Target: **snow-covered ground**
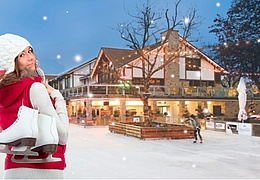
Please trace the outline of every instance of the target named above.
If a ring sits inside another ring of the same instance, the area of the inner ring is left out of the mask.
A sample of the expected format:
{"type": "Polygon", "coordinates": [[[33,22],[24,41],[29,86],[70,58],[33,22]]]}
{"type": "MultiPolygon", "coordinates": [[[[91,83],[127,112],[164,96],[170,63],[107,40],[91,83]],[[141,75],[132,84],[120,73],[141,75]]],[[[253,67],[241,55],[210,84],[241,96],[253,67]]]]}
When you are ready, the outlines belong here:
{"type": "MultiPolygon", "coordinates": [[[[260,178],[260,137],[245,136],[213,131],[203,130],[201,133],[204,139],[204,144],[192,144],[193,139],[177,140],[143,140],[118,134],[110,133],[107,126],[88,126],[85,128],[82,126],[70,124],[70,136],[66,153],[67,163],[67,167],[64,172],[64,178],[69,179],[131,179],[135,178],[142,179],[228,179],[256,179],[260,178]]],[[[4,154],[0,154],[0,159],[3,163],[4,154]]],[[[0,175],[4,166],[0,163],[0,175]]]]}

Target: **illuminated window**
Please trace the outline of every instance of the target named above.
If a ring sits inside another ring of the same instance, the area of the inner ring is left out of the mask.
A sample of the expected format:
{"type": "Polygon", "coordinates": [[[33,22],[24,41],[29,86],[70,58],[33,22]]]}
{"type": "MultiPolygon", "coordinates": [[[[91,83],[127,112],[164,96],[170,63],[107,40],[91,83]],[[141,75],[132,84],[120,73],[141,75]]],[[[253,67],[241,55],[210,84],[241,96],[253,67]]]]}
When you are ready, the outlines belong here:
{"type": "Polygon", "coordinates": [[[201,70],[200,69],[201,63],[200,59],[188,58],[186,58],[186,70],[197,71],[201,70]]]}

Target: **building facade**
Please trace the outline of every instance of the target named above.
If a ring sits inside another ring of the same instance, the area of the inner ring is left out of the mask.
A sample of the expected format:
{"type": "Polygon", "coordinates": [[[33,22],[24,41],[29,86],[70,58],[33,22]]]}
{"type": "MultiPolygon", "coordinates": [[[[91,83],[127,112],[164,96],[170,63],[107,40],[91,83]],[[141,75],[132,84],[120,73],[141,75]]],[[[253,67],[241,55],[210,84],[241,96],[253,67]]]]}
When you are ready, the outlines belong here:
{"type": "MultiPolygon", "coordinates": [[[[239,110],[238,103],[237,92],[235,88],[223,88],[221,85],[221,76],[225,73],[225,70],[191,44],[180,37],[176,31],[170,31],[161,33],[161,42],[155,44],[146,48],[145,53],[141,55],[136,51],[127,49],[105,48],[101,48],[97,58],[87,62],[64,73],[49,81],[50,84],[61,91],[67,101],[68,113],[70,116],[83,117],[88,120],[96,119],[96,124],[106,124],[110,120],[126,121],[141,120],[143,116],[143,102],[139,97],[148,95],[150,118],[157,121],[178,122],[187,115],[194,114],[198,116],[202,114],[210,114],[221,119],[228,118],[236,118],[239,110]],[[150,84],[148,94],[143,84],[143,67],[149,68],[149,65],[143,66],[142,61],[142,57],[151,61],[157,60],[155,65],[159,67],[165,63],[165,66],[153,74],[149,80],[150,84]],[[168,35],[167,41],[162,40],[168,35]]],[[[259,106],[256,106],[260,99],[257,92],[250,88],[248,89],[248,101],[255,103],[255,111],[260,112],[259,106]]]]}

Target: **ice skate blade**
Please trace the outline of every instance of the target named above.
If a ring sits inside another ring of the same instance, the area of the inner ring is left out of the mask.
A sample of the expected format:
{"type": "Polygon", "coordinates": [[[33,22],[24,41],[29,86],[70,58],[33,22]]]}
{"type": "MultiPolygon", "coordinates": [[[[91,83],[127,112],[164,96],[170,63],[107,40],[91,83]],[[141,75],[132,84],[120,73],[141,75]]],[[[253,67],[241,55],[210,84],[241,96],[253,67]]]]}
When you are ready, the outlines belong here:
{"type": "Polygon", "coordinates": [[[15,159],[13,155],[12,157],[12,162],[17,163],[44,163],[53,162],[57,162],[61,161],[61,158],[53,158],[52,155],[49,155],[47,158],[43,159],[31,159],[27,157],[29,156],[24,156],[24,158],[22,159],[15,159]]]}
{"type": "Polygon", "coordinates": [[[0,153],[12,154],[17,155],[33,156],[37,156],[40,155],[36,152],[30,150],[31,147],[27,146],[23,146],[25,147],[21,149],[23,150],[9,150],[7,145],[6,144],[4,149],[0,149],[0,153]],[[22,149],[27,148],[24,150],[22,149]]]}
{"type": "Polygon", "coordinates": [[[57,150],[57,144],[48,144],[41,146],[37,147],[33,147],[32,146],[31,151],[40,152],[46,153],[48,154],[52,154],[56,152],[57,150]]]}

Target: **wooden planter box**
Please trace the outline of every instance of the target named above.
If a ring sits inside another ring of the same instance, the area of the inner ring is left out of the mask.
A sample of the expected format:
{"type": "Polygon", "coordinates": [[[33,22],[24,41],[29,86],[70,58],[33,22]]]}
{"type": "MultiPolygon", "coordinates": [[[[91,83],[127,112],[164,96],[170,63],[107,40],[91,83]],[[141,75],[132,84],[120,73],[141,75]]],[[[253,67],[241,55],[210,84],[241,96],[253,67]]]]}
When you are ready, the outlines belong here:
{"type": "Polygon", "coordinates": [[[183,125],[173,125],[170,127],[145,127],[141,126],[144,124],[140,123],[112,123],[114,124],[109,124],[109,128],[110,132],[136,137],[142,139],[187,139],[194,138],[193,132],[193,128],[183,125]]]}

